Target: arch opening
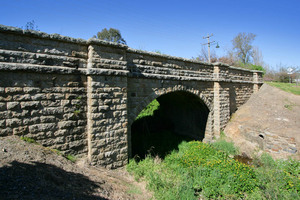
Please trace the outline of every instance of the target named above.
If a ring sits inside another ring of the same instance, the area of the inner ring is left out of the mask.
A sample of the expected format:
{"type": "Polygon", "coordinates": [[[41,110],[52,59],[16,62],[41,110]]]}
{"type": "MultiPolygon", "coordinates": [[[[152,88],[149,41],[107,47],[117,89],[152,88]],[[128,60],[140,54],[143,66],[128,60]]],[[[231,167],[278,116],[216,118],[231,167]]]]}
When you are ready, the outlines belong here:
{"type": "Polygon", "coordinates": [[[205,103],[197,96],[191,93],[182,91],[178,91],[165,94],[159,97],[150,103],[138,116],[131,126],[131,137],[132,157],[139,156],[142,160],[147,154],[157,155],[162,158],[163,158],[173,150],[177,150],[179,144],[183,141],[200,140],[201,142],[204,138],[207,120],[208,118],[209,110],[205,103]]]}

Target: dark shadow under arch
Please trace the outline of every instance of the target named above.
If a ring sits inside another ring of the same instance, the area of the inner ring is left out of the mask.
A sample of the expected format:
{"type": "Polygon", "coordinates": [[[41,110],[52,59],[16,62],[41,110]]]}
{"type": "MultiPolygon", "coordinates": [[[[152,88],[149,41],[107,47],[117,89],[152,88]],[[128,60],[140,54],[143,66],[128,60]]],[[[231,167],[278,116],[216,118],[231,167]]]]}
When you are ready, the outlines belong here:
{"type": "Polygon", "coordinates": [[[134,121],[131,127],[131,137],[132,157],[137,155],[141,158],[144,158],[146,154],[152,153],[151,154],[160,156],[162,158],[171,151],[177,149],[178,145],[183,141],[198,140],[202,141],[204,137],[209,111],[208,107],[205,104],[199,97],[191,93],[183,91],[178,91],[162,95],[156,99],[160,104],[159,108],[154,112],[152,116],[147,116],[134,121]]]}

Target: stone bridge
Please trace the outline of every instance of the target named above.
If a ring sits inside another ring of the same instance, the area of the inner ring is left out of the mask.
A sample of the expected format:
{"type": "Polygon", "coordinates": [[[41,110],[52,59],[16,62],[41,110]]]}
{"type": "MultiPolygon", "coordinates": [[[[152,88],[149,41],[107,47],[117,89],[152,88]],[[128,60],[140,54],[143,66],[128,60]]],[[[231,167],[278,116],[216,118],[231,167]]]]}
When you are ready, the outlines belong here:
{"type": "Polygon", "coordinates": [[[248,100],[252,93],[258,90],[262,83],[262,73],[233,67],[219,63],[211,64],[175,57],[132,49],[127,46],[98,40],[93,38],[88,40],[76,39],[55,34],[47,34],[42,32],[30,31],[0,25],[0,136],[17,135],[29,137],[34,139],[45,146],[57,149],[66,154],[74,154],[80,157],[87,157],[92,165],[101,165],[110,168],[120,167],[127,163],[132,147],[131,126],[138,115],[152,100],[157,99],[162,106],[168,107],[170,114],[170,119],[180,134],[187,134],[196,139],[203,139],[209,141],[218,136],[236,109],[248,100]],[[176,109],[182,110],[180,116],[173,114],[176,109]],[[183,108],[178,108],[178,104],[184,104],[183,108]],[[195,125],[189,127],[190,122],[195,125]]]}

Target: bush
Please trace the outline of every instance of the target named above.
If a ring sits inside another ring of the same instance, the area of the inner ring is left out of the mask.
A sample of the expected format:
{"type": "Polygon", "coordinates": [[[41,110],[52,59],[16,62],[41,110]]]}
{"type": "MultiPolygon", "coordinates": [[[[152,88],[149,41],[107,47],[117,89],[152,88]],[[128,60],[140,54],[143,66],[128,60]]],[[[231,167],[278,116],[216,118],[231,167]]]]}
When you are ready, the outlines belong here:
{"type": "Polygon", "coordinates": [[[202,143],[198,141],[182,142],[178,147],[179,151],[174,151],[163,160],[149,156],[144,160],[138,163],[132,159],[127,167],[128,171],[134,174],[137,179],[143,178],[147,181],[149,189],[153,191],[156,199],[202,199],[204,198],[211,199],[300,199],[299,193],[300,191],[300,162],[293,160],[282,161],[284,160],[275,161],[267,154],[263,154],[259,159],[260,166],[256,168],[239,162],[229,157],[227,152],[224,151],[224,147],[220,148],[222,151],[209,144],[202,143]]]}
{"type": "Polygon", "coordinates": [[[255,187],[255,175],[253,169],[246,165],[229,158],[227,154],[214,148],[210,145],[196,141],[192,142],[184,142],[179,145],[179,151],[174,151],[161,162],[155,162],[155,159],[148,157],[144,160],[138,163],[132,160],[130,162],[127,168],[127,170],[134,173],[136,178],[144,177],[147,180],[149,189],[154,190],[155,198],[160,199],[197,199],[201,196],[204,196],[208,198],[222,198],[226,199],[231,198],[243,198],[245,192],[251,192],[255,187]]]}
{"type": "Polygon", "coordinates": [[[233,142],[228,142],[224,139],[222,138],[223,137],[219,138],[216,142],[212,143],[212,146],[217,149],[217,150],[222,151],[229,155],[237,155],[239,152],[238,148],[235,147],[233,142]]]}

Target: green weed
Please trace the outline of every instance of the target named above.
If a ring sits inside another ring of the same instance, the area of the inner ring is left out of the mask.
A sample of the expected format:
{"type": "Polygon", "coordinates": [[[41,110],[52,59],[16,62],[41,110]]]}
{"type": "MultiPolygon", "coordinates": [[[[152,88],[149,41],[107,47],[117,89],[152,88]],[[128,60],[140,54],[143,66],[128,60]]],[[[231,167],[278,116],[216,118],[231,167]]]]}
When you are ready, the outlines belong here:
{"type": "Polygon", "coordinates": [[[179,151],[174,151],[162,160],[148,156],[145,160],[138,162],[131,159],[126,169],[133,174],[137,180],[142,178],[146,180],[148,184],[148,188],[153,191],[156,199],[252,199],[299,199],[300,185],[300,162],[295,160],[281,161],[275,161],[267,154],[263,154],[259,159],[260,167],[250,166],[236,161],[228,156],[227,147],[218,149],[212,145],[195,141],[190,142],[182,142],[178,147],[179,151]]]}
{"type": "Polygon", "coordinates": [[[69,154],[65,156],[67,159],[74,163],[75,161],[76,163],[77,158],[74,156],[69,154]]]}
{"type": "Polygon", "coordinates": [[[62,154],[59,150],[55,149],[50,149],[49,147],[50,152],[51,150],[52,152],[57,154],[58,155],[62,155],[62,154]]]}
{"type": "Polygon", "coordinates": [[[140,113],[135,120],[137,120],[144,117],[149,116],[153,116],[155,110],[158,110],[160,105],[158,101],[155,98],[151,103],[146,106],[140,113]]]}
{"type": "Polygon", "coordinates": [[[224,137],[220,137],[218,140],[211,144],[212,146],[213,147],[220,151],[222,151],[229,155],[233,155],[233,156],[238,154],[239,152],[238,148],[236,147],[235,146],[233,142],[230,142],[226,141],[224,137]]]}
{"type": "Polygon", "coordinates": [[[22,136],[19,138],[24,141],[29,143],[38,144],[34,139],[28,137],[22,136]]]}

